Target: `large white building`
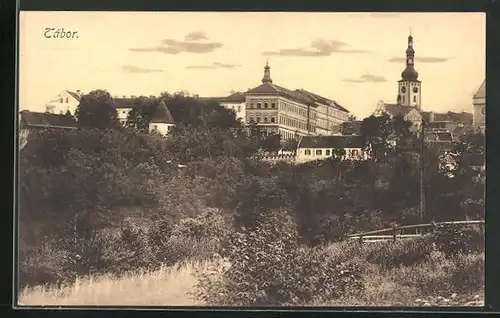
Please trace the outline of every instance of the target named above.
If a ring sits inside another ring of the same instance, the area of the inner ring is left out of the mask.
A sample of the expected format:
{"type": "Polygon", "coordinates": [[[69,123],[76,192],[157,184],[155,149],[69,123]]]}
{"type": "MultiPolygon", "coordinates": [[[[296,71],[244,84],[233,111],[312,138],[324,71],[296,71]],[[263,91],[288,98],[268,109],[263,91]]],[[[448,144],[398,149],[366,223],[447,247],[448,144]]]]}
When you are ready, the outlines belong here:
{"type": "Polygon", "coordinates": [[[68,90],[64,90],[56,96],[45,105],[45,112],[53,114],[65,114],[69,111],[70,115],[74,115],[77,108],[80,102],[82,94],[81,91],[78,90],[74,92],[68,90]]]}
{"type": "Polygon", "coordinates": [[[317,160],[323,160],[334,157],[336,150],[343,149],[345,153],[340,160],[368,160],[368,153],[364,150],[365,140],[363,136],[355,135],[339,135],[337,136],[305,136],[301,137],[298,143],[297,148],[295,162],[299,164],[317,160]]]}

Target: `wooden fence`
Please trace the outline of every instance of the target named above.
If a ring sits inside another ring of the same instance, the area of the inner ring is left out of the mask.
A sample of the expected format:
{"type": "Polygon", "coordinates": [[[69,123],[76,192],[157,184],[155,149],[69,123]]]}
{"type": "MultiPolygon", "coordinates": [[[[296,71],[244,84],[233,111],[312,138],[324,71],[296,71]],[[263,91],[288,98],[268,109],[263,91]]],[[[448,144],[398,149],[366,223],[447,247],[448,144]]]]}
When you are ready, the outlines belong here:
{"type": "Polygon", "coordinates": [[[432,232],[438,227],[442,226],[457,225],[467,226],[472,225],[479,225],[484,232],[484,220],[473,220],[471,221],[458,221],[442,222],[408,225],[360,233],[352,234],[347,237],[350,240],[358,239],[361,243],[366,242],[395,241],[399,239],[409,239],[419,237],[427,233],[432,232]],[[402,234],[406,230],[413,230],[420,233],[416,234],[402,234]]]}

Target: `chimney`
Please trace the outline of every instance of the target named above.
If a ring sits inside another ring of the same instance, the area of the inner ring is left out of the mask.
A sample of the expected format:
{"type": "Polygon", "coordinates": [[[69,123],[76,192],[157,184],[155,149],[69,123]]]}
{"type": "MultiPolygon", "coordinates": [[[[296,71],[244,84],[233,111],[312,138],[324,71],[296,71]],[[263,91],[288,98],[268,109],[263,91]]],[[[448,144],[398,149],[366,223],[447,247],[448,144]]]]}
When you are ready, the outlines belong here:
{"type": "Polygon", "coordinates": [[[79,95],[81,95],[81,90],[76,90],[76,93],[79,95]]]}

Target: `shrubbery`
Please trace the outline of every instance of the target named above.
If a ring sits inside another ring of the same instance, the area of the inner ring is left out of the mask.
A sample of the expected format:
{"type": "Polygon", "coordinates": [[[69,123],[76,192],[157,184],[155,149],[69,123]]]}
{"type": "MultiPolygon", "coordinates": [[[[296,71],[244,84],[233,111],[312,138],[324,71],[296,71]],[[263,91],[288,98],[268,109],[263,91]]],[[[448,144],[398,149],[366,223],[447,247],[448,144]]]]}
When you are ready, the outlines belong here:
{"type": "Polygon", "coordinates": [[[257,221],[257,227],[253,229],[244,229],[232,235],[227,251],[225,255],[230,265],[226,270],[215,270],[210,273],[201,273],[200,283],[197,287],[196,296],[211,304],[240,306],[263,305],[296,305],[329,298],[358,291],[360,287],[359,271],[348,264],[342,264],[331,258],[327,252],[320,248],[311,248],[301,247],[298,242],[297,231],[293,222],[286,213],[273,211],[257,221]]]}

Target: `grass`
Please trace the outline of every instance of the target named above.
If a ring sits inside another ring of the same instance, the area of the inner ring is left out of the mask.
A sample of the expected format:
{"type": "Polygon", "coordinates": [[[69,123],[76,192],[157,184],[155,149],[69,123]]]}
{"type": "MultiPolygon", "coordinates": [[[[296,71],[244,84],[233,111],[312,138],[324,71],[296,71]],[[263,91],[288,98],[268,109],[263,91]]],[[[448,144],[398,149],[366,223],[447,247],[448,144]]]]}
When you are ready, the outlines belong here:
{"type": "MultiPolygon", "coordinates": [[[[416,264],[406,266],[402,265],[389,268],[367,262],[366,258],[375,247],[368,244],[360,246],[339,243],[326,247],[338,260],[354,262],[363,270],[364,291],[360,294],[323,303],[315,303],[309,305],[352,307],[357,306],[392,307],[403,306],[407,307],[422,306],[482,306],[484,283],[484,253],[462,255],[455,259],[446,259],[442,253],[435,252],[428,258],[416,264]]],[[[109,276],[91,277],[77,279],[71,286],[55,287],[30,286],[22,290],[19,299],[20,304],[31,306],[99,305],[126,306],[204,306],[202,302],[194,299],[190,296],[197,281],[197,272],[207,271],[213,265],[215,261],[191,261],[175,267],[163,268],[157,271],[132,274],[117,278],[109,276]]]]}

